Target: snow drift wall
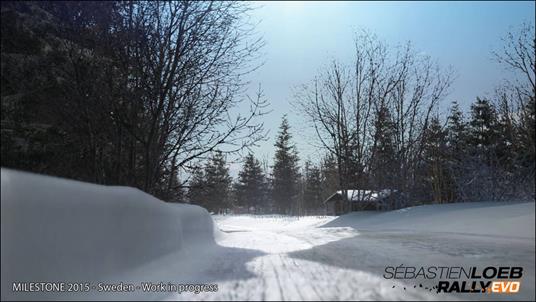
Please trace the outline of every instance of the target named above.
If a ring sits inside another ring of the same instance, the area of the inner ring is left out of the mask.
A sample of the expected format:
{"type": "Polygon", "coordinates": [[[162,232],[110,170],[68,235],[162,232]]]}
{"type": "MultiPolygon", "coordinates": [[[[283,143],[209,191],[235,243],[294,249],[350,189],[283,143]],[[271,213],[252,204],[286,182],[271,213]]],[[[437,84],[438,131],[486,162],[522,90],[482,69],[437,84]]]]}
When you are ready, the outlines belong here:
{"type": "Polygon", "coordinates": [[[4,169],[1,169],[1,260],[2,300],[11,296],[12,282],[58,281],[73,282],[86,282],[141,265],[151,260],[179,250],[186,245],[196,245],[214,242],[212,218],[205,209],[193,205],[165,203],[137,189],[126,187],[110,187],[4,169]]]}

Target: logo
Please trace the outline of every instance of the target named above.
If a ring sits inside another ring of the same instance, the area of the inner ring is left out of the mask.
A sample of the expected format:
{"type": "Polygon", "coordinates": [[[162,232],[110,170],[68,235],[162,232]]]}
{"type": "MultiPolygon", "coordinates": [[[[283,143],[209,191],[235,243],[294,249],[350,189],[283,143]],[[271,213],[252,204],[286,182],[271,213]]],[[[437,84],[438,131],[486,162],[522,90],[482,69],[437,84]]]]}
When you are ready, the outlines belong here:
{"type": "MultiPolygon", "coordinates": [[[[521,279],[523,275],[523,267],[503,266],[498,267],[490,266],[483,268],[454,266],[450,267],[442,266],[417,267],[400,265],[395,267],[390,266],[386,267],[383,276],[386,279],[425,280],[433,280],[436,285],[429,287],[424,287],[425,290],[434,290],[438,293],[462,293],[485,294],[515,294],[519,292],[521,287],[521,279]]],[[[420,282],[419,288],[423,288],[420,282]]],[[[415,283],[414,288],[418,287],[415,283]]]]}

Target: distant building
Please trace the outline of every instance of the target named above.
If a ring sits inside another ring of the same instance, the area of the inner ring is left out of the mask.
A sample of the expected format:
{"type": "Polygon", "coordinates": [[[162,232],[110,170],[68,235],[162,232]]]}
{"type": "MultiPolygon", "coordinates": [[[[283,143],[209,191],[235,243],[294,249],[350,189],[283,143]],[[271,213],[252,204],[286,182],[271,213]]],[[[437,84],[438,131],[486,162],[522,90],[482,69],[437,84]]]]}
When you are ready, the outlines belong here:
{"type": "MultiPolygon", "coordinates": [[[[346,190],[347,196],[347,200],[350,201],[351,207],[351,211],[380,210],[389,210],[397,208],[398,204],[399,195],[396,190],[385,189],[377,191],[369,190],[346,190]]],[[[331,195],[323,202],[326,208],[327,215],[339,215],[344,214],[344,210],[343,203],[344,199],[343,190],[339,190],[331,195]]]]}

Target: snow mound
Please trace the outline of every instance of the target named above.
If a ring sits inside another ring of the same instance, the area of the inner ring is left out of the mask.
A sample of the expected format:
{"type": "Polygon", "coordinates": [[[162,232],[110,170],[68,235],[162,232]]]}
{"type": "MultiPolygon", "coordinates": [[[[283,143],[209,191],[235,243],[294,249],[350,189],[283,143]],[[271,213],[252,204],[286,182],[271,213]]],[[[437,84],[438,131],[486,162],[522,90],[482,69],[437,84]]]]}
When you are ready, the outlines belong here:
{"type": "Polygon", "coordinates": [[[126,270],[141,266],[150,261],[178,251],[185,247],[214,243],[214,230],[212,218],[205,209],[194,205],[165,203],[137,189],[126,187],[115,187],[98,185],[10,170],[1,169],[1,258],[2,300],[7,299],[12,292],[12,282],[60,281],[67,282],[85,282],[110,276],[126,270]]]}
{"type": "Polygon", "coordinates": [[[351,227],[364,230],[417,230],[431,232],[444,232],[513,237],[535,238],[534,226],[535,222],[535,202],[519,203],[491,202],[472,202],[470,203],[461,203],[434,205],[426,205],[407,208],[386,212],[364,211],[343,215],[323,225],[323,227],[351,227]]]}

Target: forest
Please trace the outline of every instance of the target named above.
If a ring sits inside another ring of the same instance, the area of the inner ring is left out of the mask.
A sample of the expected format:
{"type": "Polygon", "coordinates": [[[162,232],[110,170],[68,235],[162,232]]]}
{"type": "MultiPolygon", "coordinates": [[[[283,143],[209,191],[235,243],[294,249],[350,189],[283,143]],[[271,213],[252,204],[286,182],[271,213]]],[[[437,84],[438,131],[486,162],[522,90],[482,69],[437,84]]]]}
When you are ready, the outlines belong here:
{"type": "Polygon", "coordinates": [[[324,215],[323,201],[337,190],[360,189],[375,190],[390,189],[401,192],[399,206],[454,202],[535,200],[535,148],[536,42],[533,25],[522,24],[503,38],[505,48],[492,51],[490,64],[502,65],[509,80],[496,84],[494,93],[471,100],[470,111],[464,112],[456,101],[444,106],[455,77],[454,71],[419,53],[410,43],[394,46],[387,44],[370,31],[357,31],[354,40],[354,60],[349,65],[334,59],[297,89],[291,105],[304,114],[308,126],[316,135],[314,142],[323,151],[314,159],[302,159],[294,141],[295,135],[286,116],[281,117],[279,130],[272,139],[263,124],[269,104],[260,86],[256,95],[246,95],[247,75],[261,66],[256,63],[265,42],[247,16],[253,8],[246,2],[175,1],[171,2],[138,2],[134,1],[12,2],[1,3],[1,39],[1,166],[100,184],[136,187],[167,202],[186,202],[200,205],[215,213],[234,211],[262,214],[324,215]],[[274,140],[273,162],[262,161],[250,150],[262,140],[274,140]],[[229,172],[229,159],[240,155],[241,170],[234,179],[229,172]],[[248,112],[236,112],[239,104],[247,104],[248,112]]]}

